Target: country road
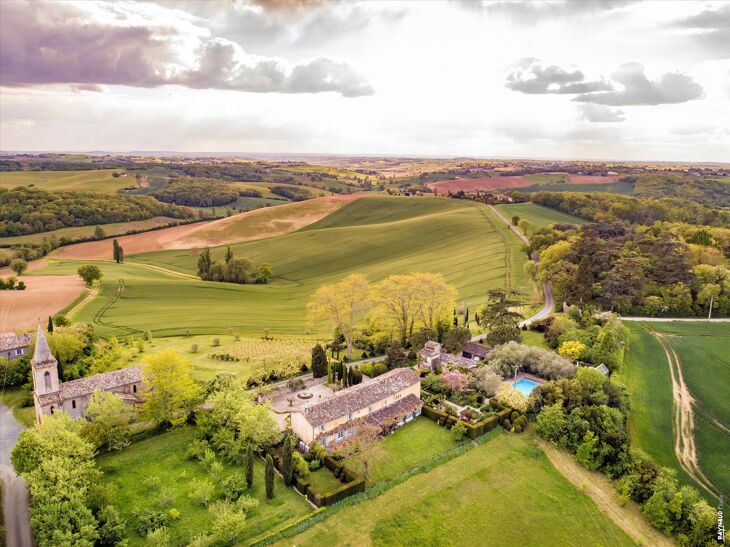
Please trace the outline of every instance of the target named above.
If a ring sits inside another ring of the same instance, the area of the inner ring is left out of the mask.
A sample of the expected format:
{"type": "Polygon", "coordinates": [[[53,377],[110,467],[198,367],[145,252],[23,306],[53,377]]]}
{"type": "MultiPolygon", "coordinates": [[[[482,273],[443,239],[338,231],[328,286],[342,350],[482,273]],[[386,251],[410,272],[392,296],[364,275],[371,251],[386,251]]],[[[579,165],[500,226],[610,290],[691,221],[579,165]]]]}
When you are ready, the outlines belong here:
{"type": "Polygon", "coordinates": [[[28,505],[29,499],[27,486],[24,480],[16,475],[10,461],[10,453],[20,433],[24,428],[15,419],[10,409],[0,404],[0,478],[3,483],[3,511],[5,522],[7,547],[29,547],[33,546],[28,511],[28,505]]]}

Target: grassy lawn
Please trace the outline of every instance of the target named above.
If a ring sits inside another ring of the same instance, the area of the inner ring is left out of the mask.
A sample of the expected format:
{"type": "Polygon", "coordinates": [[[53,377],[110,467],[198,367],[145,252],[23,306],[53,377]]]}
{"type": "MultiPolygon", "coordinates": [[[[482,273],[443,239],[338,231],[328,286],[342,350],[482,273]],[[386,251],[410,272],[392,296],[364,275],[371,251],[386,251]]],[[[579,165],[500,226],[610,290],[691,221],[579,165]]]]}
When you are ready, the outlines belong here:
{"type": "MultiPolygon", "coordinates": [[[[95,226],[89,226],[62,228],[57,230],[26,235],[0,238],[0,244],[5,245],[27,243],[39,243],[46,239],[54,237],[58,239],[65,238],[70,240],[90,238],[94,236],[95,226]]],[[[145,220],[106,224],[101,225],[106,235],[109,236],[121,235],[131,231],[151,230],[151,229],[177,222],[177,220],[170,217],[155,217],[145,220]]]]}
{"type": "Polygon", "coordinates": [[[324,467],[319,469],[310,473],[306,480],[311,483],[316,492],[320,494],[326,494],[344,485],[343,483],[336,478],[331,471],[324,467]]]}
{"type": "Polygon", "coordinates": [[[522,331],[522,343],[526,345],[531,346],[539,347],[545,349],[550,349],[545,340],[543,333],[527,330],[529,331],[522,331]]]}
{"type": "Polygon", "coordinates": [[[503,215],[509,219],[516,215],[523,219],[527,220],[529,224],[528,232],[528,236],[536,230],[556,223],[575,224],[583,224],[588,222],[582,219],[541,205],[530,203],[519,203],[517,204],[501,204],[495,206],[503,215]]]}
{"type": "Polygon", "coordinates": [[[311,350],[316,341],[309,339],[299,339],[283,338],[271,340],[244,338],[236,341],[233,335],[202,335],[156,338],[153,330],[153,341],[145,344],[145,352],[137,355],[135,361],[140,362],[144,360],[145,356],[169,349],[177,351],[193,363],[193,377],[200,382],[206,381],[218,372],[224,371],[236,373],[241,379],[246,379],[252,374],[258,376],[273,369],[280,370],[290,367],[299,370],[302,363],[311,364],[311,350]],[[224,361],[211,358],[210,354],[227,354],[239,356],[240,361],[224,361]],[[219,346],[212,345],[215,338],[221,342],[219,346]],[[191,351],[193,345],[199,346],[196,352],[191,351]]]}
{"type": "MultiPolygon", "coordinates": [[[[382,457],[369,463],[369,472],[368,483],[374,484],[393,477],[403,471],[407,470],[445,450],[456,445],[451,432],[425,417],[421,416],[415,420],[403,426],[391,435],[384,438],[382,442],[383,452],[382,457]]],[[[362,463],[357,457],[344,460],[345,466],[360,474],[364,471],[362,463]]]]}
{"type": "Polygon", "coordinates": [[[90,170],[62,171],[27,171],[5,172],[0,173],[0,187],[9,188],[20,186],[31,186],[48,191],[70,191],[90,193],[116,193],[120,188],[136,186],[134,176],[120,177],[113,177],[112,173],[117,172],[122,173],[124,169],[92,169],[90,170]]]}
{"type": "MultiPolygon", "coordinates": [[[[168,510],[174,506],[181,514],[180,518],[168,525],[172,538],[172,545],[184,545],[193,537],[210,529],[212,517],[206,508],[192,501],[188,496],[189,485],[193,479],[208,478],[217,484],[216,499],[222,495],[220,482],[235,471],[228,465],[218,480],[212,478],[201,463],[185,459],[186,448],[196,434],[194,428],[189,427],[171,431],[142,441],[120,452],[98,457],[99,466],[104,473],[104,479],[115,486],[115,504],[126,521],[131,545],[145,545],[147,541],[134,531],[134,512],[143,509],[168,510]],[[163,494],[172,498],[172,502],[163,508],[159,502],[163,494]]],[[[252,538],[292,519],[307,515],[312,509],[305,499],[290,488],[285,488],[282,480],[277,474],[274,499],[266,501],[264,487],[264,464],[257,459],[254,472],[254,484],[249,494],[259,499],[261,505],[247,518],[247,528],[241,539],[252,538]]]]}
{"type": "Polygon", "coordinates": [[[32,405],[27,407],[21,406],[25,398],[25,391],[20,388],[8,388],[0,391],[0,403],[11,409],[17,422],[26,427],[32,427],[35,423],[35,411],[32,405]]]}
{"type": "Polygon", "coordinates": [[[500,435],[490,441],[424,474],[418,475],[395,487],[376,498],[344,509],[301,534],[281,541],[276,545],[319,546],[370,545],[438,546],[491,544],[509,546],[538,545],[633,545],[628,536],[601,512],[591,499],[574,488],[550,463],[529,435],[500,435]]]}
{"type": "MultiPolygon", "coordinates": [[[[473,307],[483,302],[488,289],[509,285],[528,294],[533,287],[522,268],[526,259],[518,239],[485,206],[442,198],[423,199],[375,197],[351,202],[330,216],[302,230],[277,237],[231,245],[236,256],[271,264],[275,275],[269,285],[242,285],[206,282],[143,268],[134,261],[194,275],[198,253],[194,250],[174,250],[130,256],[128,263],[97,262],[104,274],[99,296],[79,311],[77,318],[94,324],[97,333],[104,337],[134,334],[150,329],[160,336],[181,335],[189,328],[195,334],[216,334],[232,329],[242,335],[260,337],[267,328],[272,335],[323,336],[330,330],[318,324],[307,324],[305,308],[309,297],[321,284],[335,282],[352,272],[360,272],[377,281],[391,274],[426,271],[441,272],[458,290],[458,300],[473,307]],[[120,279],[125,289],[117,295],[120,279]]],[[[63,259],[31,274],[74,275],[81,262],[63,259]]],[[[212,249],[214,260],[223,259],[225,246],[212,249]]]]}
{"type": "MultiPolygon", "coordinates": [[[[730,435],[715,424],[722,424],[727,428],[730,423],[730,404],[727,397],[727,387],[730,383],[730,361],[726,350],[730,345],[730,325],[683,322],[646,324],[649,328],[666,334],[665,340],[677,351],[686,383],[695,401],[695,433],[700,465],[709,478],[726,493],[730,491],[730,473],[724,460],[730,451],[730,435]]],[[[641,324],[628,323],[631,335],[624,372],[631,396],[630,433],[635,444],[655,458],[660,464],[677,469],[679,478],[701,489],[681,470],[673,450],[672,410],[673,404],[670,372],[663,349],[653,335],[643,329],[641,324]]]]}

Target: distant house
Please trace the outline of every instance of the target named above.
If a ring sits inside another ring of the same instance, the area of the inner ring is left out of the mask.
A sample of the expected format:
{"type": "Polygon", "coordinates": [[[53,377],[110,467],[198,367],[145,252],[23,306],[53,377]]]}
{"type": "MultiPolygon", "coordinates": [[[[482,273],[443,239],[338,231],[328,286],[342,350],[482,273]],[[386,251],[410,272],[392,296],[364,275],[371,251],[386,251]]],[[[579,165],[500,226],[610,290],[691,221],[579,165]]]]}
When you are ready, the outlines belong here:
{"type": "Polygon", "coordinates": [[[34,391],[34,400],[36,419],[39,424],[43,417],[59,411],[66,412],[75,418],[85,416],[85,411],[92,394],[96,391],[107,391],[117,394],[128,404],[137,404],[141,403],[138,393],[143,384],[141,368],[136,366],[99,374],[67,382],[59,382],[57,361],[53,356],[48,344],[43,328],[39,324],[37,332],[35,351],[31,363],[34,391]]]}
{"type": "Polygon", "coordinates": [[[462,356],[466,358],[477,362],[485,359],[492,350],[492,349],[486,346],[473,342],[468,342],[465,346],[462,352],[462,356]]]}
{"type": "Polygon", "coordinates": [[[452,365],[467,369],[471,369],[477,367],[476,360],[462,355],[454,355],[443,350],[442,344],[434,341],[428,341],[419,353],[420,362],[418,367],[436,371],[440,367],[444,365],[452,365]]]}
{"type": "Polygon", "coordinates": [[[291,414],[291,429],[300,439],[307,449],[315,442],[319,441],[327,447],[331,447],[356,433],[358,423],[362,420],[368,423],[391,429],[411,420],[420,414],[422,404],[420,398],[420,376],[410,368],[399,368],[388,372],[371,380],[340,391],[320,402],[313,403],[305,407],[302,412],[291,414]]]}
{"type": "Polygon", "coordinates": [[[32,341],[32,335],[28,333],[18,335],[10,332],[11,333],[0,333],[0,357],[3,357],[9,361],[14,360],[26,354],[32,341]]]}

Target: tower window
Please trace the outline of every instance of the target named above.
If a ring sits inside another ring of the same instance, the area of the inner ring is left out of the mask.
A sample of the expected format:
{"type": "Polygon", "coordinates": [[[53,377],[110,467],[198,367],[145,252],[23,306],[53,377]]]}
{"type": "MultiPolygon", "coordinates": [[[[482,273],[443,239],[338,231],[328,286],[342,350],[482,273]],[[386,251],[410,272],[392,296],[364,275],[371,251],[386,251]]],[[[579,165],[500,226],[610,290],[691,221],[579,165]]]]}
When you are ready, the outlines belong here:
{"type": "Polygon", "coordinates": [[[46,371],[44,374],[44,382],[46,391],[50,391],[51,389],[51,379],[50,372],[46,371]]]}
{"type": "Polygon", "coordinates": [[[133,393],[137,393],[137,386],[135,385],[133,385],[133,389],[132,387],[133,393]]]}

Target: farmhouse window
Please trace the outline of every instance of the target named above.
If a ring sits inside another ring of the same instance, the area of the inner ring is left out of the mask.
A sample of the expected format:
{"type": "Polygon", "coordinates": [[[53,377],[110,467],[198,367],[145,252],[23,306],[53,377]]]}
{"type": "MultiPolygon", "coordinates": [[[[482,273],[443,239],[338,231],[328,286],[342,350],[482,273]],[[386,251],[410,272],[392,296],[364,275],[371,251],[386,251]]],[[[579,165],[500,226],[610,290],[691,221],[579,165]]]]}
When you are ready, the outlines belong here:
{"type": "Polygon", "coordinates": [[[72,400],[72,408],[75,409],[76,409],[76,401],[74,400],[72,400]]]}

